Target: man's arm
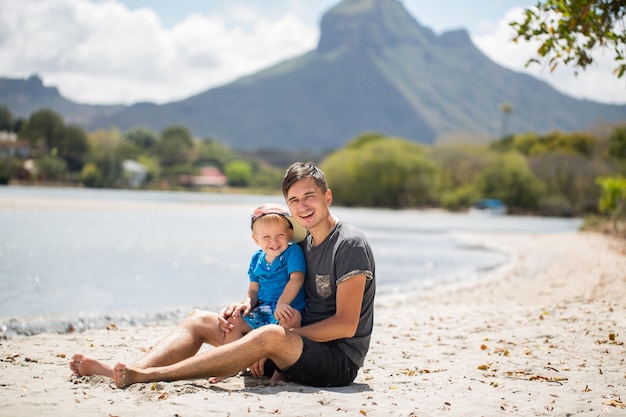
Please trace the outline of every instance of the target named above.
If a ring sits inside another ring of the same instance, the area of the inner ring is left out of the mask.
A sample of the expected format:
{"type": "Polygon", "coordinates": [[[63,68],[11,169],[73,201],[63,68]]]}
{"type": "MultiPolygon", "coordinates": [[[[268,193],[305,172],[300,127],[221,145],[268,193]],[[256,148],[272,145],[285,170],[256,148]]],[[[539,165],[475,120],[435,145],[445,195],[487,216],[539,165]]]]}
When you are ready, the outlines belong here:
{"type": "Polygon", "coordinates": [[[311,340],[318,342],[325,342],[338,339],[352,337],[356,332],[358,326],[366,281],[366,275],[356,275],[337,285],[337,299],[335,315],[326,319],[304,327],[293,329],[292,331],[311,340]]]}

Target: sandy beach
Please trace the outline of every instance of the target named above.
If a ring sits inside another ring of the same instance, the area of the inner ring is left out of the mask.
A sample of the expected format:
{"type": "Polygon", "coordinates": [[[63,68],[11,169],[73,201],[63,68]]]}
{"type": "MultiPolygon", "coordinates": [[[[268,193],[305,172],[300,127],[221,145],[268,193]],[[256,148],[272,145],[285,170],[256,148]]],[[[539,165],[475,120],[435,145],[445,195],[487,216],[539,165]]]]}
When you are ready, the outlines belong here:
{"type": "Polygon", "coordinates": [[[112,322],[107,329],[68,334],[43,334],[0,341],[0,414],[6,416],[76,415],[85,416],[237,416],[241,415],[332,416],[573,416],[626,415],[626,242],[594,233],[576,232],[537,235],[527,234],[499,234],[462,236],[473,241],[496,246],[511,253],[512,262],[461,288],[442,287],[427,293],[378,297],[374,335],[367,361],[351,387],[323,389],[288,383],[271,383],[239,375],[213,385],[204,380],[134,385],[126,389],[116,389],[110,380],[100,377],[73,377],[67,365],[74,352],[83,352],[114,364],[118,361],[130,362],[172,329],[168,327],[141,327],[121,328],[112,322]]]}

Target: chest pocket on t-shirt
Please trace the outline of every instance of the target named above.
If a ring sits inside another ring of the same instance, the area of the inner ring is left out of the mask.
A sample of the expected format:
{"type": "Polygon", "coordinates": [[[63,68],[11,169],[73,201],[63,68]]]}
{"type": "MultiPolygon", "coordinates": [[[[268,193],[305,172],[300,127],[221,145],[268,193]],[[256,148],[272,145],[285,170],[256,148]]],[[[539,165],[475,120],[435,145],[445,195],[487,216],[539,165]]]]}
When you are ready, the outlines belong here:
{"type": "Polygon", "coordinates": [[[325,298],[329,298],[332,294],[332,290],[330,282],[330,275],[316,275],[316,288],[317,294],[321,297],[325,298]]]}

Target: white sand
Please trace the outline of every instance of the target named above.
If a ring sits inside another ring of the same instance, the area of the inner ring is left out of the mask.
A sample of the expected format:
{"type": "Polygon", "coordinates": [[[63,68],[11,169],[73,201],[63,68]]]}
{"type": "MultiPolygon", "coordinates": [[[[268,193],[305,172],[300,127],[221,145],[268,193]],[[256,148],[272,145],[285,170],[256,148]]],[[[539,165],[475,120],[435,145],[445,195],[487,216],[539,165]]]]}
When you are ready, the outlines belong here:
{"type": "Polygon", "coordinates": [[[169,327],[114,328],[67,335],[45,334],[0,341],[0,416],[228,416],[276,414],[290,416],[569,416],[626,415],[626,242],[591,233],[474,235],[470,239],[501,246],[513,254],[514,261],[472,286],[460,289],[444,288],[430,294],[378,297],[374,335],[369,355],[354,384],[344,388],[320,389],[289,383],[273,384],[238,375],[213,386],[204,380],[136,385],[119,390],[103,377],[73,378],[67,364],[75,351],[90,354],[113,364],[118,361],[131,362],[169,331],[169,327]]]}

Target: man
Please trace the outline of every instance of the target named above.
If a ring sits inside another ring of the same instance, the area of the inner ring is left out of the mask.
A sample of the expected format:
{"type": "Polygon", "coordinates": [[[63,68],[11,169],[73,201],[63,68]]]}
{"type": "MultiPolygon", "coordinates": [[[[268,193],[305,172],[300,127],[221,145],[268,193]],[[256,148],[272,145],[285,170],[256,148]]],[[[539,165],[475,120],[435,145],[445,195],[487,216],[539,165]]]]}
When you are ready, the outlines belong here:
{"type": "Polygon", "coordinates": [[[287,380],[318,387],[348,385],[354,380],[368,350],[372,331],[375,287],[375,264],[371,249],[364,235],[357,229],[333,216],[328,209],[332,202],[332,193],[321,170],[313,164],[296,162],[287,171],[283,180],[283,193],[292,216],[310,232],[302,244],[307,264],[307,273],[305,279],[306,304],[301,328],[286,329],[278,325],[267,325],[253,331],[236,341],[225,345],[223,334],[233,328],[228,320],[233,312],[228,306],[219,314],[195,310],[140,360],[128,366],[120,362],[112,368],[96,359],[80,354],[75,354],[69,366],[76,376],[97,374],[111,377],[120,388],[139,382],[168,381],[228,376],[249,368],[255,377],[264,376],[266,365],[273,364],[287,380]],[[216,348],[197,354],[203,343],[211,344],[216,348]]]}

